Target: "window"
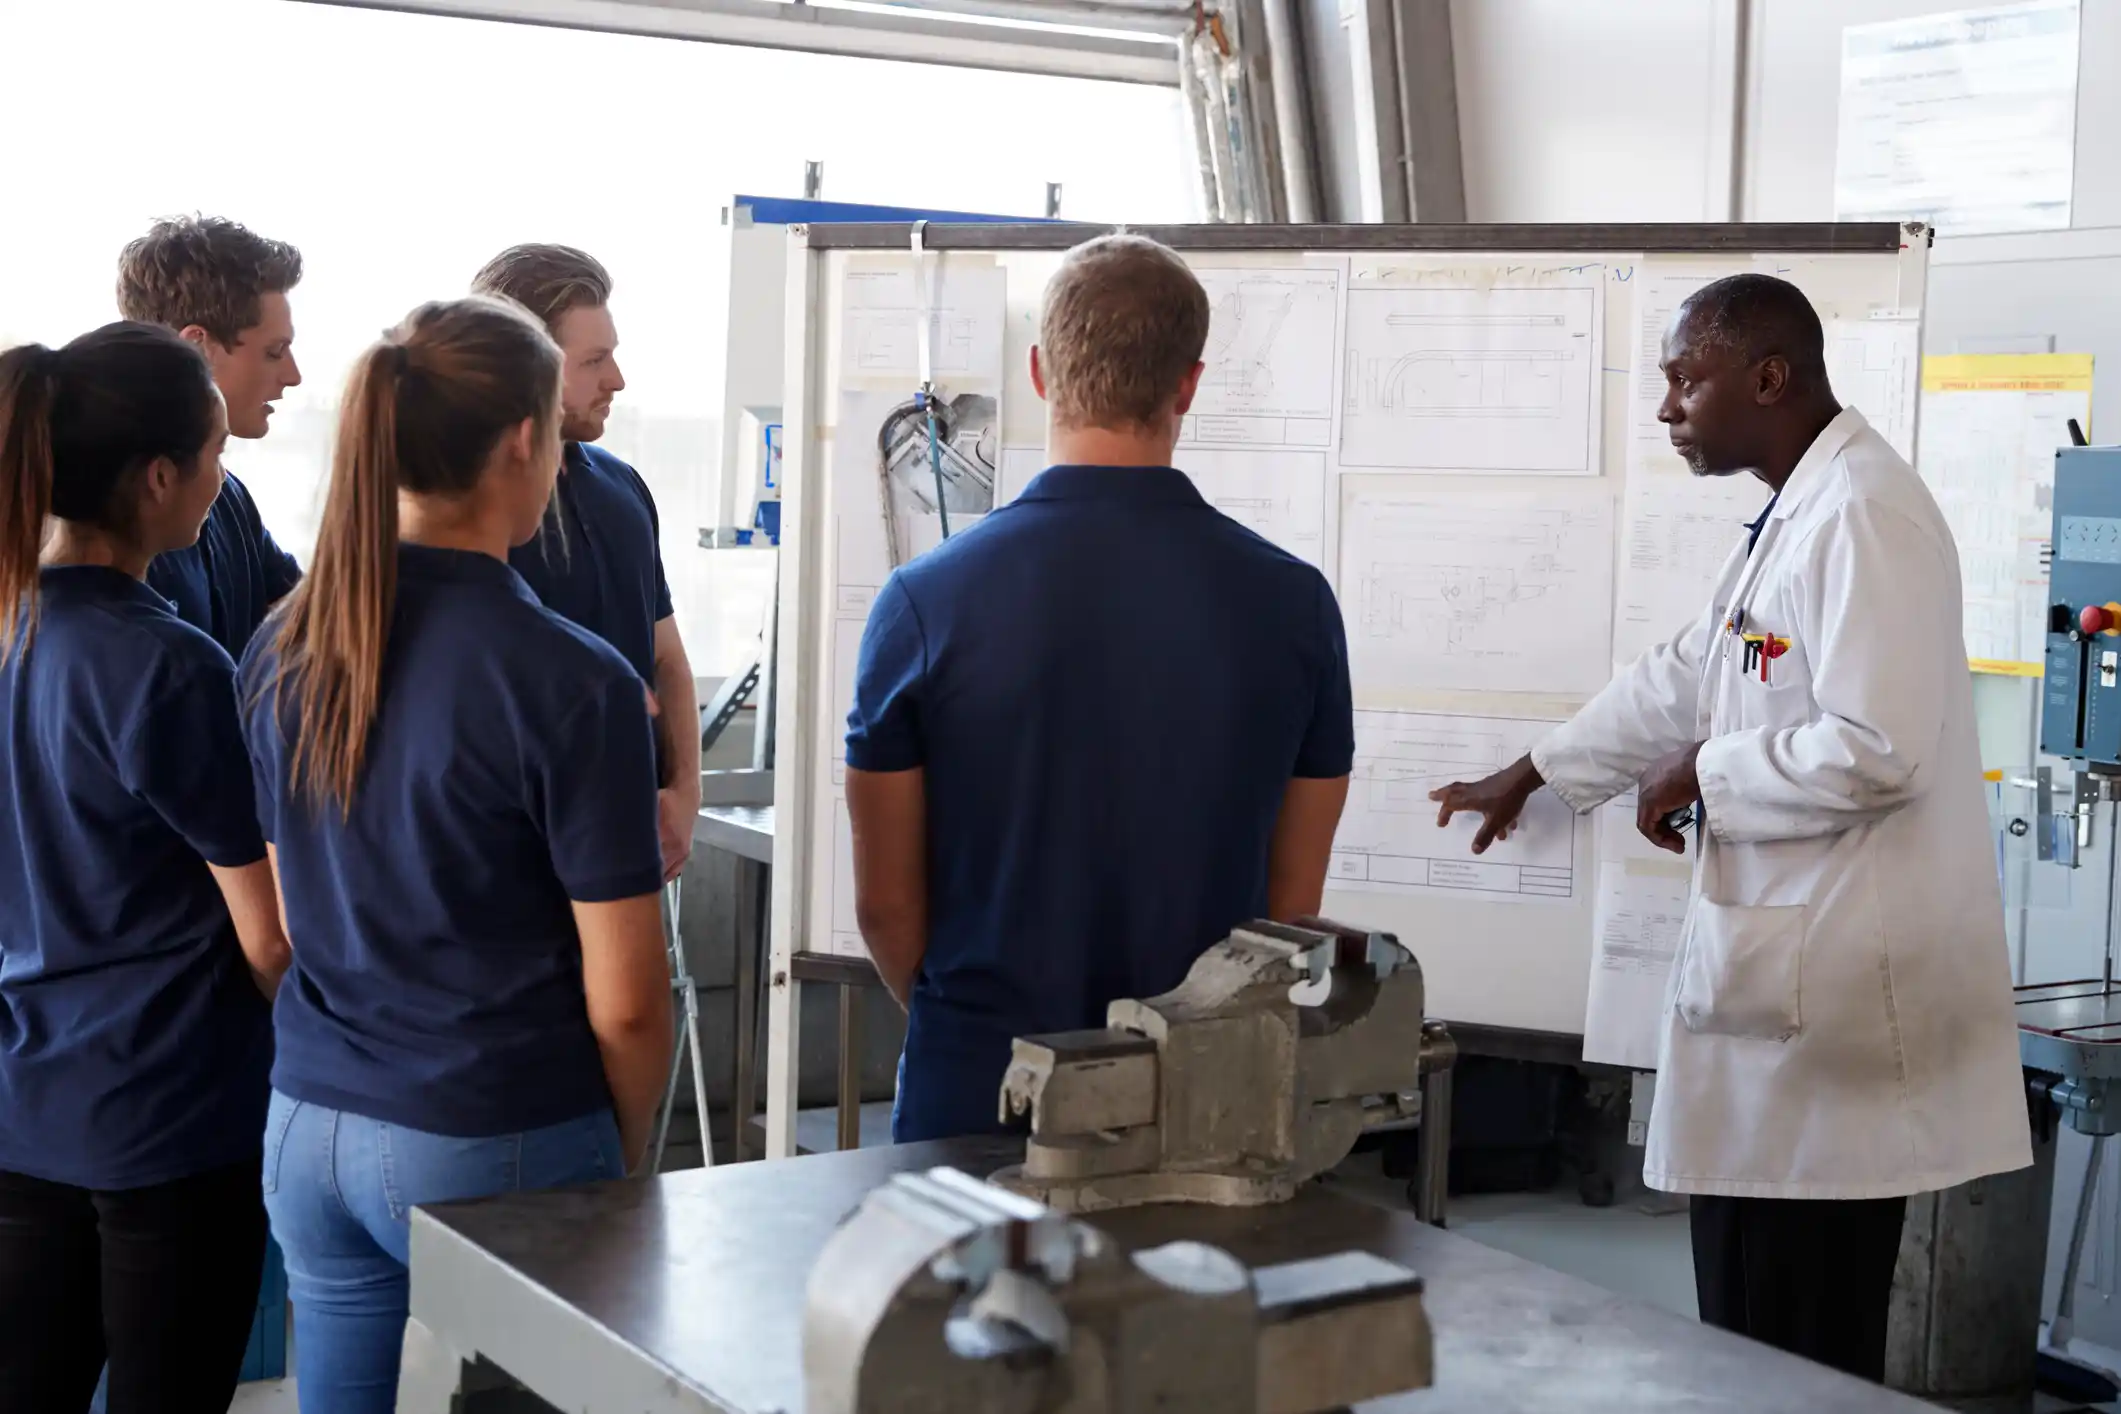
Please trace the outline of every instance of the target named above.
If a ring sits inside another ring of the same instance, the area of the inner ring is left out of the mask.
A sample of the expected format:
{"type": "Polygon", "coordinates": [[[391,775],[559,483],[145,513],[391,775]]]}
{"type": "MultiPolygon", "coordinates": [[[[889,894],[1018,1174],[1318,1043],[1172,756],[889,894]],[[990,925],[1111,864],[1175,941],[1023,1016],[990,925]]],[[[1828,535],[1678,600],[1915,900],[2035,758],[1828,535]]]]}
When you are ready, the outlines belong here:
{"type": "Polygon", "coordinates": [[[0,224],[0,344],[62,341],[111,318],[115,255],[155,215],[196,210],[226,215],[302,248],[307,272],[294,302],[303,385],[289,392],[267,440],[232,447],[227,463],[253,491],[276,537],[306,559],[321,506],[337,398],[350,362],[377,334],[422,300],[460,293],[487,257],[518,240],[556,240],[583,246],[611,268],[627,379],[606,443],[640,467],[659,500],[665,561],[698,672],[717,677],[748,659],[754,634],[730,631],[713,612],[696,531],[711,516],[721,390],[708,385],[727,292],[719,213],[733,193],[796,194],[805,160],[823,160],[830,199],[1038,215],[1047,181],[1063,182],[1070,216],[1143,222],[1196,220],[1197,204],[1177,90],[262,0],[73,0],[0,8],[0,87],[17,111],[43,114],[45,138],[11,147],[10,217],[0,224]]]}

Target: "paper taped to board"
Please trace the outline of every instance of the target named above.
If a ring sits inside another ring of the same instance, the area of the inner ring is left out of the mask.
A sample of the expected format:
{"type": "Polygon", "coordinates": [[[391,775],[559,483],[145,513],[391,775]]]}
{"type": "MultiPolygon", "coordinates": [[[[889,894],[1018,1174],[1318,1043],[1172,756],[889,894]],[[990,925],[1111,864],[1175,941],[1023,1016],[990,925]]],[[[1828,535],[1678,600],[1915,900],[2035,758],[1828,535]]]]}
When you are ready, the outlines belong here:
{"type": "Polygon", "coordinates": [[[1475,272],[1393,272],[1406,280],[1351,282],[1347,294],[1339,465],[1344,469],[1456,473],[1597,476],[1599,469],[1605,266],[1598,264],[1561,270],[1499,266],[1475,272]]]}
{"type": "Polygon", "coordinates": [[[1332,410],[1341,271],[1332,267],[1222,269],[1196,266],[1193,271],[1210,298],[1211,320],[1203,372],[1192,407],[1196,419],[1267,419],[1318,424],[1286,440],[1322,446],[1328,434],[1332,410]]]}
{"type": "MultiPolygon", "coordinates": [[[[849,268],[842,291],[841,370],[844,381],[858,386],[884,384],[910,392],[919,381],[918,316],[921,295],[910,258],[871,268],[849,268]]],[[[925,257],[929,267],[930,375],[938,384],[970,378],[990,387],[997,386],[1004,366],[1003,347],[1007,283],[1005,269],[993,264],[971,264],[961,258],[932,254],[925,257]]]]}
{"type": "Polygon", "coordinates": [[[1477,780],[1519,759],[1553,724],[1526,720],[1423,713],[1358,710],[1355,715],[1356,751],[1349,796],[1334,843],[1327,886],[1356,892],[1437,896],[1521,904],[1566,904],[1578,897],[1578,842],[1584,823],[1548,791],[1535,794],[1513,835],[1476,857],[1470,847],[1480,819],[1463,813],[1441,828],[1431,791],[1454,782],[1477,780]]]}
{"type": "Polygon", "coordinates": [[[1340,539],[1339,599],[1347,627],[1351,668],[1359,692],[1466,690],[1590,696],[1607,682],[1611,669],[1613,504],[1604,488],[1560,485],[1546,491],[1351,490],[1346,494],[1340,539]]]}
{"type": "Polygon", "coordinates": [[[1768,500],[1768,488],[1750,475],[1680,478],[1651,474],[1628,479],[1622,507],[1623,544],[1618,577],[1612,659],[1616,666],[1632,663],[1642,653],[1697,625],[1708,609],[1714,586],[1730,558],[1744,549],[1747,523],[1757,516],[1768,500]]]}

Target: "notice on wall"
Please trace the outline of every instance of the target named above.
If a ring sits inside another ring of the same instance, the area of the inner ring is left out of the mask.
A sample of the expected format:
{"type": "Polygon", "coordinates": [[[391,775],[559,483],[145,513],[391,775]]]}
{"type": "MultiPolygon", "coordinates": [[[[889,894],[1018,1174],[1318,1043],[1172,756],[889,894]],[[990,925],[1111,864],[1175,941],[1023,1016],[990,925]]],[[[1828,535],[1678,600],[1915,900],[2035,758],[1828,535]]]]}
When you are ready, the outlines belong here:
{"type": "Polygon", "coordinates": [[[1835,211],[1838,220],[1928,220],[1946,234],[2061,228],[2070,225],[2079,44],[2079,0],[2034,0],[1845,28],[1843,35],[1835,211]]]}
{"type": "Polygon", "coordinates": [[[2088,354],[1932,356],[1923,363],[1923,440],[1918,467],[1952,530],[1960,557],[1967,654],[1974,671],[2017,676],[2039,676],[2045,647],[2046,559],[2051,531],[2054,453],[2070,443],[2068,421],[2075,418],[2087,435],[2094,360],[2088,354]]]}

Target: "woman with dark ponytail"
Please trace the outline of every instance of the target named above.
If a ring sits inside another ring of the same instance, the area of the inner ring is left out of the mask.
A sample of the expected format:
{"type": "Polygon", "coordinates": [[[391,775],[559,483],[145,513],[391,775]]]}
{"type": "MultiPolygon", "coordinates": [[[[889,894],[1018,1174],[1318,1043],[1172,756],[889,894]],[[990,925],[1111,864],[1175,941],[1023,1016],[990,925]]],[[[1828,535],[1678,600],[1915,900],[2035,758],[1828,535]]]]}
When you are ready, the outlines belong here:
{"type": "Polygon", "coordinates": [[[343,398],[331,483],[310,573],[253,641],[243,666],[247,734],[295,960],[276,1009],[277,1051],[263,1162],[268,1209],[286,1259],[296,1320],[297,1387],[305,1414],[380,1414],[393,1409],[407,1306],[407,1212],[413,1205],[623,1176],[640,1157],[670,1054],[673,1016],[661,927],[656,765],[647,698],[640,677],[610,645],[543,607],[508,564],[508,551],[537,533],[560,465],[560,351],[518,306],[479,297],[422,307],[363,356],[343,398]]]}
{"type": "Polygon", "coordinates": [[[85,1410],[108,1359],[108,1412],[226,1409],[235,1388],[256,1303],[266,1232],[259,1184],[273,992],[288,961],[241,732],[232,661],[142,582],[155,555],[193,544],[221,486],[226,417],[204,358],[172,333],[142,324],[112,324],[56,350],[33,345],[0,354],[0,1410],[85,1410]]]}

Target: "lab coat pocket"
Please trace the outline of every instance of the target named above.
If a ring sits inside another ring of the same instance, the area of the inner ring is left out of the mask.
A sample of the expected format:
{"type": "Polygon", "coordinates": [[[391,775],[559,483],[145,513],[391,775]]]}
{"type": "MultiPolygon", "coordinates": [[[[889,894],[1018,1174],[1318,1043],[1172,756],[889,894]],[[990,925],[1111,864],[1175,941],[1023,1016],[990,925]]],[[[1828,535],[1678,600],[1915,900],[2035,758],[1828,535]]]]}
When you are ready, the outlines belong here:
{"type": "Polygon", "coordinates": [[[1731,906],[1697,900],[1687,922],[1687,938],[1675,1002],[1683,1025],[1696,1034],[1785,1042],[1801,1030],[1801,962],[1807,930],[1807,909],[1803,906],[1731,906]]]}

